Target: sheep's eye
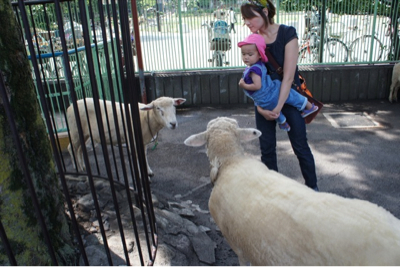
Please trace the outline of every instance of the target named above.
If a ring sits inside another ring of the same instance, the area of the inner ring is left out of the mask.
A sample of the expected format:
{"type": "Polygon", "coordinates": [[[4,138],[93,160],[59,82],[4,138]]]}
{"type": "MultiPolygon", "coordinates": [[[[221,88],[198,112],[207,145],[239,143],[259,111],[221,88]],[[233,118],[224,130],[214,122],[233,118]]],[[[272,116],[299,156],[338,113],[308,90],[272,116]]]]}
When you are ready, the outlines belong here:
{"type": "Polygon", "coordinates": [[[162,110],[163,109],[157,108],[162,116],[164,116],[164,111],[162,110]]]}

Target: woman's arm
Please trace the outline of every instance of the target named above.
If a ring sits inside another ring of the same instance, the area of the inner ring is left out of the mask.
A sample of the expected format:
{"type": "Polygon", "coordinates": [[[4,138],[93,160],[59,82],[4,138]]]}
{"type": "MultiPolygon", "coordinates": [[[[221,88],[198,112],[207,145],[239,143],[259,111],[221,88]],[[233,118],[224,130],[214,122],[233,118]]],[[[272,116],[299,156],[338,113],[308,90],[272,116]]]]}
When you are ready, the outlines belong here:
{"type": "Polygon", "coordinates": [[[278,114],[279,114],[288,97],[291,88],[293,83],[295,73],[298,59],[298,40],[299,39],[295,38],[288,42],[285,47],[285,51],[283,69],[283,77],[280,89],[280,93],[277,106],[271,111],[278,114]]]}

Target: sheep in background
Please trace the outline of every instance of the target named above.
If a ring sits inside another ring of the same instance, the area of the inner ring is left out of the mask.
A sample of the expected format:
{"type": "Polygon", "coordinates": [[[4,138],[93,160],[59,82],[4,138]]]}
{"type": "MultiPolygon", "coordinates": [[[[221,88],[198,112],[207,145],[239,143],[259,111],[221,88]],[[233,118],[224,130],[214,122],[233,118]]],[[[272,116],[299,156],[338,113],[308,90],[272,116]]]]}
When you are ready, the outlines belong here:
{"type": "Polygon", "coordinates": [[[394,65],[392,76],[392,82],[390,87],[389,100],[391,103],[394,99],[394,101],[397,101],[397,95],[400,85],[400,63],[398,63],[394,65]]]}
{"type": "Polygon", "coordinates": [[[252,128],[240,129],[235,119],[222,117],[210,121],[205,132],[193,135],[187,138],[184,143],[189,146],[199,146],[206,145],[211,168],[210,178],[214,185],[209,201],[209,207],[211,215],[232,248],[238,256],[241,266],[249,262],[253,265],[400,265],[400,220],[384,209],[372,203],[361,200],[344,198],[330,193],[317,192],[283,175],[269,169],[258,160],[245,157],[240,141],[249,141],[262,135],[258,130],[252,128]]]}
{"type": "MultiPolygon", "coordinates": [[[[141,127],[142,133],[148,172],[149,176],[154,175],[148,164],[147,157],[147,149],[146,145],[149,144],[162,128],[166,127],[170,129],[175,129],[178,125],[176,118],[176,112],[175,107],[184,103],[186,99],[180,98],[160,97],[146,105],[139,102],[139,108],[141,123],[141,127]]],[[[100,139],[94,106],[94,100],[90,97],[85,100],[82,99],[77,101],[84,138],[85,143],[92,136],[94,143],[100,143],[100,139]],[[92,135],[90,137],[89,125],[87,117],[89,117],[90,126],[92,130],[92,135]],[[86,115],[85,102],[86,102],[88,116],[86,115]]],[[[71,139],[68,148],[72,160],[73,158],[72,148],[74,149],[76,157],[78,171],[85,171],[85,166],[78,131],[73,104],[67,110],[67,120],[68,120],[71,139]]],[[[115,128],[114,118],[111,101],[105,101],[108,116],[105,116],[104,100],[100,100],[100,105],[105,133],[106,142],[113,145],[117,144],[117,134],[115,128]],[[107,122],[108,118],[111,131],[111,139],[108,131],[107,122]]],[[[126,143],[121,116],[120,103],[116,102],[117,115],[118,119],[119,130],[121,137],[121,142],[126,143]]],[[[123,114],[125,119],[125,114],[124,105],[122,105],[123,114]]]]}

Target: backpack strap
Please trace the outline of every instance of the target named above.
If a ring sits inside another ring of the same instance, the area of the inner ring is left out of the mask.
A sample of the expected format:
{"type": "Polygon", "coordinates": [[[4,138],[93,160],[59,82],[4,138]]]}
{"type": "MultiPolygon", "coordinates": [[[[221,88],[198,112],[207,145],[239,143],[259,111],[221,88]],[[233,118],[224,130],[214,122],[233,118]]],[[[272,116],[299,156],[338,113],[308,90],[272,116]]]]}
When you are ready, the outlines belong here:
{"type": "MultiPolygon", "coordinates": [[[[276,74],[277,72],[282,78],[283,74],[283,68],[279,66],[270,52],[268,46],[267,49],[266,48],[265,53],[269,61],[273,66],[276,70],[276,74]]],[[[307,89],[305,82],[305,80],[301,74],[300,75],[300,72],[298,73],[300,81],[300,85],[296,85],[294,81],[292,85],[294,85],[297,90],[301,90],[305,92],[307,94],[311,96],[312,96],[311,92],[307,89]]]]}
{"type": "Polygon", "coordinates": [[[274,58],[269,50],[268,46],[265,51],[266,57],[267,55],[268,60],[272,65],[275,69],[276,73],[277,73],[282,76],[283,72],[283,68],[280,66],[279,65],[274,58]]]}

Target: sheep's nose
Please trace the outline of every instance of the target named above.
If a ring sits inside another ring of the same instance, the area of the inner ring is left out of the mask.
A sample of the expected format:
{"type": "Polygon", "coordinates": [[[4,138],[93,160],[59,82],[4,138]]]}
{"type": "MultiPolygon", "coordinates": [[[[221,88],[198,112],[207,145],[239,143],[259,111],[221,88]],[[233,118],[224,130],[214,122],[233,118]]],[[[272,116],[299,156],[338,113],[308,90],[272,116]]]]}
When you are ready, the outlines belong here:
{"type": "Polygon", "coordinates": [[[172,129],[175,129],[176,127],[176,123],[172,123],[172,121],[170,124],[172,129]]]}

